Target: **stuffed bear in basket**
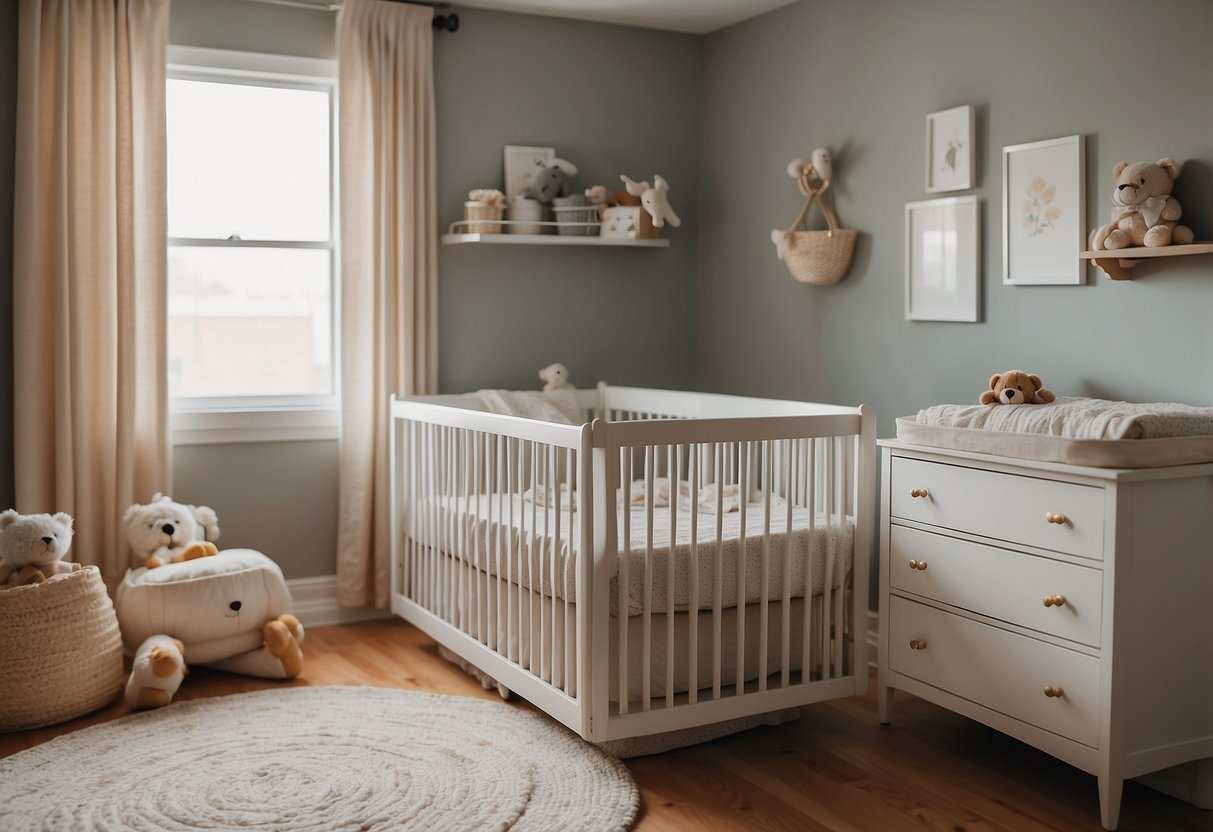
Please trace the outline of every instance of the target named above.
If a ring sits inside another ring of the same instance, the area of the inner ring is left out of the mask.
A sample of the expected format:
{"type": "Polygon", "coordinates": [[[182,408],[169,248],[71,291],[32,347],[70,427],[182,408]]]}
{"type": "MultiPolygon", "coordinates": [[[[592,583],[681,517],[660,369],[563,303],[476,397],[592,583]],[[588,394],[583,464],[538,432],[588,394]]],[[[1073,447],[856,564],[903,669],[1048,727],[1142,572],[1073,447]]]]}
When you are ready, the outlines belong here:
{"type": "MultiPolygon", "coordinates": [[[[131,708],[158,707],[170,703],[186,673],[186,661],[263,678],[292,679],[302,672],[304,628],[292,614],[292,597],[279,567],[265,555],[250,549],[231,549],[153,567],[140,565],[129,570],[116,591],[115,606],[126,652],[134,657],[125,697],[131,708]]],[[[141,510],[149,506],[137,506],[128,511],[128,534],[137,563],[147,557],[141,510]]],[[[191,508],[158,499],[151,504],[162,515],[170,511],[182,516],[192,513],[191,508]]]]}

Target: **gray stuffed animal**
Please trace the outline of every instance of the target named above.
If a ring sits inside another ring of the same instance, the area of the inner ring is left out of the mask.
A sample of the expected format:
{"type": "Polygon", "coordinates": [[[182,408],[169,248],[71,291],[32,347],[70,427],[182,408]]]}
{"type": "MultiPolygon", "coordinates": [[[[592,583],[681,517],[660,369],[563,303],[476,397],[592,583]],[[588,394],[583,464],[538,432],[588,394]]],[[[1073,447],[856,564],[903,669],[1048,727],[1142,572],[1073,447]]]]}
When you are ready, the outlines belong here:
{"type": "Polygon", "coordinates": [[[566,160],[555,158],[550,164],[539,166],[532,180],[531,186],[525,189],[520,193],[520,197],[533,199],[546,204],[551,202],[554,197],[568,196],[568,178],[576,175],[578,171],[576,166],[566,160]]]}

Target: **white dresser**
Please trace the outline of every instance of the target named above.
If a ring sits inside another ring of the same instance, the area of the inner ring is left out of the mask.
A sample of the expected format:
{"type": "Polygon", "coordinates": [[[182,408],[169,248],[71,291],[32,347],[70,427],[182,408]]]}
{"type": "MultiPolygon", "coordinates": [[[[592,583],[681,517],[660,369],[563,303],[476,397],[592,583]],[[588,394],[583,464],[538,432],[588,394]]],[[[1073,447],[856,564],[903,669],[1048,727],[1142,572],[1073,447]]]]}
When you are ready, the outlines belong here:
{"type": "Polygon", "coordinates": [[[1213,757],[1213,463],[1158,469],[1096,469],[931,448],[882,439],[882,486],[878,697],[881,722],[890,723],[893,688],[903,690],[990,725],[1097,776],[1101,816],[1105,829],[1117,827],[1123,780],[1182,763],[1213,757]]]}

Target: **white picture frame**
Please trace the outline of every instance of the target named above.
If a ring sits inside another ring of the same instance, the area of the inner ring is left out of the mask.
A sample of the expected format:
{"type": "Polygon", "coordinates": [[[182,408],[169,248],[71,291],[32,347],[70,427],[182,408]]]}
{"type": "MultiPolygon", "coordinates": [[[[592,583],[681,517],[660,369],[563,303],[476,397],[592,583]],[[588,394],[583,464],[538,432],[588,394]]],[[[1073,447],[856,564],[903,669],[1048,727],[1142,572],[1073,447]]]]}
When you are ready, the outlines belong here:
{"type": "Polygon", "coordinates": [[[1003,283],[1010,285],[1076,285],[1085,282],[1085,264],[1080,258],[1085,238],[1085,143],[1082,134],[1003,147],[1002,157],[1003,179],[1003,283]]]}
{"type": "Polygon", "coordinates": [[[504,189],[507,201],[512,203],[520,192],[531,185],[534,173],[539,166],[548,165],[556,158],[556,149],[551,147],[519,146],[506,145],[503,152],[504,172],[504,189]]]}
{"type": "Polygon", "coordinates": [[[974,110],[972,106],[966,105],[929,114],[926,119],[926,192],[935,193],[969,189],[974,187],[974,110]]]}
{"type": "Polygon", "coordinates": [[[978,322],[980,317],[981,256],[980,247],[981,204],[976,196],[961,196],[913,202],[905,204],[905,319],[912,321],[978,322]]]}

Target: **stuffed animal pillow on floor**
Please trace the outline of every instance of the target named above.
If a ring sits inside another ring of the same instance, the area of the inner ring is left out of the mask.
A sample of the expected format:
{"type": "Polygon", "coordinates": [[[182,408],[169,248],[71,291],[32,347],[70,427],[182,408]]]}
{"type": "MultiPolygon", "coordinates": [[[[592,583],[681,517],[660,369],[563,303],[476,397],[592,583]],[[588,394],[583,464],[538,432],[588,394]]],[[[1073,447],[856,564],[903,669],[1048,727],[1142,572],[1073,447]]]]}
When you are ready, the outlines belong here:
{"type": "Polygon", "coordinates": [[[291,596],[279,567],[265,555],[250,549],[230,549],[216,555],[157,567],[130,569],[116,591],[115,605],[126,651],[135,657],[125,696],[131,707],[155,707],[170,703],[184,677],[186,661],[263,678],[294,679],[302,670],[303,627],[291,613],[291,596]]]}

